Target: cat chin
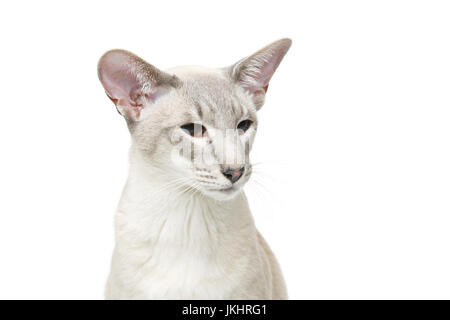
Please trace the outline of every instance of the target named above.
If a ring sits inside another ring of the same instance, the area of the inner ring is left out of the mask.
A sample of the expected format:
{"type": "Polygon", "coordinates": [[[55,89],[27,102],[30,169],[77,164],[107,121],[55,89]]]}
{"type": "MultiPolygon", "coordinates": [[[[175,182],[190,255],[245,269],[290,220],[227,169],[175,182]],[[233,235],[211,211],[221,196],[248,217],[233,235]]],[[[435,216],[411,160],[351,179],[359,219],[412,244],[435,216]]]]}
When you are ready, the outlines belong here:
{"type": "Polygon", "coordinates": [[[238,194],[242,191],[241,188],[233,187],[230,188],[221,190],[202,190],[201,192],[205,195],[216,200],[221,201],[225,201],[234,199],[238,194]]]}

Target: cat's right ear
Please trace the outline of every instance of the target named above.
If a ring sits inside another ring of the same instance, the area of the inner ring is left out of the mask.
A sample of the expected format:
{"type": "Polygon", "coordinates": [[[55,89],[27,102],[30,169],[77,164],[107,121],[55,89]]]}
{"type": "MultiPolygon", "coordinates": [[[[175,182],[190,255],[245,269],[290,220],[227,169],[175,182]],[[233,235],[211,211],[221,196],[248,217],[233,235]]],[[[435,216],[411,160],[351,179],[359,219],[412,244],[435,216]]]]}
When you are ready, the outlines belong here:
{"type": "Polygon", "coordinates": [[[158,69],[132,53],[124,50],[117,49],[106,52],[101,58],[98,64],[98,75],[107,95],[115,104],[119,113],[129,120],[137,121],[141,119],[143,109],[151,104],[169,89],[179,85],[179,80],[176,76],[168,74],[158,69]]]}

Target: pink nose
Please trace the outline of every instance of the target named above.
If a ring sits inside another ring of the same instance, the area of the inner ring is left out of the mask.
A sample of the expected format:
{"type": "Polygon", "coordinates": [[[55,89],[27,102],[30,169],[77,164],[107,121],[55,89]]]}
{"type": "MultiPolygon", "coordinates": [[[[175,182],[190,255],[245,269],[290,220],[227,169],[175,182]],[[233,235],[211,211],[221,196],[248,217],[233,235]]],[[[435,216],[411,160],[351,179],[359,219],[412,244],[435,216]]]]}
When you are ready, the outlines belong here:
{"type": "Polygon", "coordinates": [[[245,170],[245,167],[243,167],[239,169],[232,169],[230,168],[222,172],[227,179],[234,183],[239,180],[241,176],[242,176],[245,170]]]}

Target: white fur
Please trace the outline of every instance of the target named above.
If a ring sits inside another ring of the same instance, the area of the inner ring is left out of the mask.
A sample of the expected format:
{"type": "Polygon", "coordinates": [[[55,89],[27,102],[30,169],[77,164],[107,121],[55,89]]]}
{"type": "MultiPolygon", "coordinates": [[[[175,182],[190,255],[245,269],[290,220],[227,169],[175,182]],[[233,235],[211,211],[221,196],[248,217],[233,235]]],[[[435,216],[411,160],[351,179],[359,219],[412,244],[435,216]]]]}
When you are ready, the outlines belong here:
{"type": "Polygon", "coordinates": [[[165,176],[159,176],[158,170],[152,170],[136,149],[132,148],[130,174],[120,202],[116,217],[116,244],[106,291],[106,299],[287,299],[285,286],[277,263],[272,253],[256,229],[243,192],[230,201],[219,201],[196,194],[187,194],[177,198],[170,190],[160,191],[165,176]]]}
{"type": "Polygon", "coordinates": [[[130,154],[130,170],[116,216],[116,242],[106,292],[107,299],[287,299],[286,289],[279,266],[271,250],[256,229],[242,188],[249,179],[252,168],[248,158],[257,127],[256,110],[261,107],[269,80],[291,43],[289,39],[282,39],[268,46],[230,69],[212,69],[200,67],[180,67],[172,69],[167,73],[159,70],[133,54],[123,50],[112,50],[105,54],[99,62],[99,76],[108,94],[127,120],[133,141],[130,154]],[[198,136],[187,134],[182,127],[199,121],[206,133],[198,136]],[[233,182],[225,173],[232,168],[243,175],[233,182]],[[249,120],[252,126],[244,131],[238,129],[241,120],[249,120]],[[159,94],[147,95],[150,88],[159,94]]]}

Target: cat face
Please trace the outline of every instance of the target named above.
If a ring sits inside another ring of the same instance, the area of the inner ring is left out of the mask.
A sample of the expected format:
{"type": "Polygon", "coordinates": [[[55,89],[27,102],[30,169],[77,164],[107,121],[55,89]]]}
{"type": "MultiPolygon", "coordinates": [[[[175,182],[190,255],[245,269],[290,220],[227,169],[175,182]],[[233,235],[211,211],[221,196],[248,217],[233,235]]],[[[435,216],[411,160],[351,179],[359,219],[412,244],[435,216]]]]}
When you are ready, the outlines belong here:
{"type": "Polygon", "coordinates": [[[100,79],[107,94],[127,121],[131,133],[134,146],[153,169],[157,168],[167,180],[167,185],[179,190],[194,189],[207,196],[220,200],[226,200],[234,197],[248,180],[252,169],[249,159],[249,155],[257,129],[257,111],[263,104],[269,81],[291,44],[290,39],[282,39],[271,44],[252,55],[227,68],[217,69],[198,67],[178,67],[163,72],[131,53],[123,50],[113,50],[106,53],[100,60],[98,70],[100,79]]]}

